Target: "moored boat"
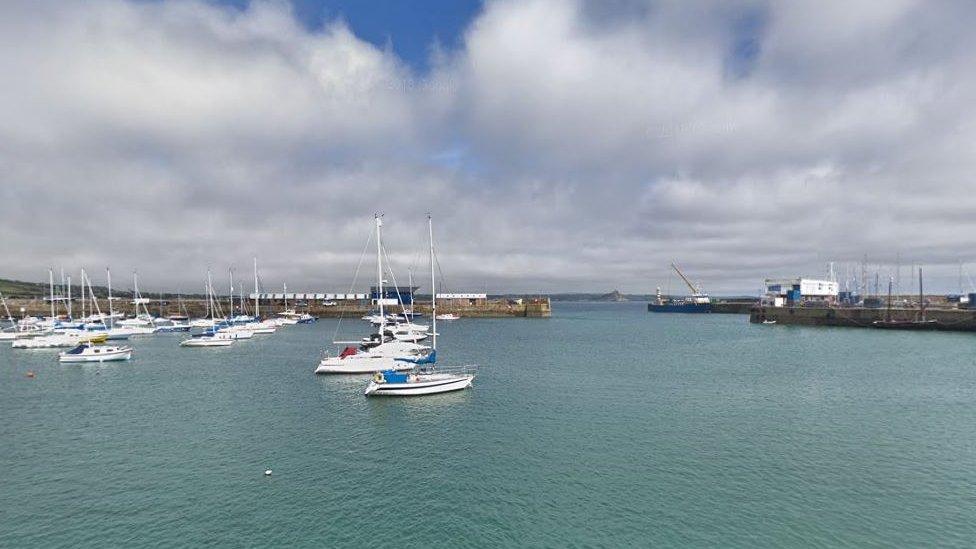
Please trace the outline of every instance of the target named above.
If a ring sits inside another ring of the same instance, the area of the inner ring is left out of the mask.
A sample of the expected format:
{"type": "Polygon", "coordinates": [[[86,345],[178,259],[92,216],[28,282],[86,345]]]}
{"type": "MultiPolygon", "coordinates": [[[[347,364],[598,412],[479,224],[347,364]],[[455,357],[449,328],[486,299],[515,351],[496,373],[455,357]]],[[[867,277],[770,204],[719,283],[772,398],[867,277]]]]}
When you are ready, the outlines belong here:
{"type": "Polygon", "coordinates": [[[412,372],[406,373],[389,370],[374,374],[363,393],[367,396],[418,396],[462,390],[471,387],[475,374],[472,370],[459,369],[461,370],[445,370],[425,372],[412,372]]]}
{"type": "Polygon", "coordinates": [[[117,361],[130,360],[132,353],[132,348],[124,346],[117,346],[95,345],[90,343],[86,343],[77,346],[70,350],[59,353],[59,362],[66,363],[99,362],[117,361]]]}
{"type": "MultiPolygon", "coordinates": [[[[394,338],[385,325],[386,318],[383,300],[377,299],[381,323],[375,335],[361,342],[347,342],[333,341],[337,344],[352,344],[356,346],[348,346],[336,357],[327,356],[322,359],[315,371],[316,374],[356,374],[371,373],[387,370],[409,370],[415,367],[414,361],[425,357],[429,348],[412,341],[402,341],[394,338]]],[[[382,218],[377,214],[374,218],[376,233],[377,273],[378,295],[383,295],[383,277],[382,218]]]]}
{"type": "Polygon", "coordinates": [[[428,214],[428,225],[430,240],[431,289],[432,301],[431,305],[432,327],[432,350],[428,356],[413,361],[414,371],[403,373],[391,369],[376,373],[368,383],[364,392],[364,396],[419,396],[463,390],[471,386],[475,375],[474,368],[435,369],[437,357],[436,347],[437,339],[436,323],[438,316],[436,309],[436,282],[434,274],[434,252],[432,223],[431,216],[428,214]]]}
{"type": "Polygon", "coordinates": [[[711,307],[710,297],[702,291],[701,287],[694,284],[683,274],[676,264],[672,263],[671,267],[679,276],[683,282],[687,285],[691,292],[690,296],[683,298],[672,298],[666,299],[662,296],[660,288],[657,288],[655,301],[648,304],[647,308],[649,312],[661,313],[711,313],[711,307]]]}

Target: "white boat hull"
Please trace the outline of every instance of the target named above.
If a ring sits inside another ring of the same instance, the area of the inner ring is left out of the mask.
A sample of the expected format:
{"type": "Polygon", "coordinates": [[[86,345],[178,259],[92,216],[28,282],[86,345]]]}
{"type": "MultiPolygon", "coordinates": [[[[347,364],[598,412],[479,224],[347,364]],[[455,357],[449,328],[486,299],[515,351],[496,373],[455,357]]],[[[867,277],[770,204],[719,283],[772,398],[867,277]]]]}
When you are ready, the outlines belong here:
{"type": "Polygon", "coordinates": [[[80,344],[99,337],[97,334],[53,334],[39,337],[15,339],[12,343],[10,347],[20,349],[34,349],[74,347],[80,344]]]}
{"type": "Polygon", "coordinates": [[[419,374],[416,380],[400,383],[378,382],[374,380],[370,381],[364,393],[367,396],[416,396],[449,392],[466,389],[472,385],[474,375],[428,374],[419,374]]]}
{"type": "Polygon", "coordinates": [[[409,362],[401,361],[391,357],[378,356],[362,353],[343,358],[333,357],[323,359],[315,370],[315,374],[367,374],[387,370],[406,371],[414,368],[415,364],[409,362]]]}
{"type": "Polygon", "coordinates": [[[249,339],[253,338],[254,332],[250,330],[236,329],[232,329],[228,330],[222,330],[218,331],[218,336],[233,339],[249,339]]]}
{"type": "Polygon", "coordinates": [[[223,347],[232,345],[235,339],[223,338],[210,338],[200,337],[198,338],[186,339],[180,343],[180,346],[187,347],[223,347]]]}
{"type": "Polygon", "coordinates": [[[132,348],[122,348],[115,351],[92,353],[90,354],[86,353],[74,355],[68,354],[63,352],[59,354],[59,362],[64,363],[85,363],[98,362],[121,361],[131,360],[132,348]]]}

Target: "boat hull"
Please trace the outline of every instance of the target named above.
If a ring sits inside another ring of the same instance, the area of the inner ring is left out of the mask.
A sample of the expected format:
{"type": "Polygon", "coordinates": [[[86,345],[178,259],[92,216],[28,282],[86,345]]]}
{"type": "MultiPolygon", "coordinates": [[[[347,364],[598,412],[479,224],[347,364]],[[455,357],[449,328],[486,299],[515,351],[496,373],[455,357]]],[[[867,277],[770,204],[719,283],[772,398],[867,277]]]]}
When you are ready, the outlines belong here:
{"type": "Polygon", "coordinates": [[[126,361],[131,359],[132,349],[125,349],[119,351],[111,352],[107,352],[99,354],[87,354],[71,355],[64,353],[59,354],[59,362],[64,363],[86,363],[99,362],[122,361],[126,361]]]}
{"type": "Polygon", "coordinates": [[[235,340],[231,339],[217,339],[193,338],[185,340],[180,343],[180,346],[185,347],[224,347],[232,345],[235,340]]]}
{"type": "Polygon", "coordinates": [[[699,304],[695,303],[673,304],[662,304],[650,303],[648,306],[648,312],[661,313],[711,313],[711,304],[707,303],[699,304]]]}
{"type": "Polygon", "coordinates": [[[926,321],[876,321],[872,323],[873,328],[895,330],[913,330],[917,331],[942,330],[942,325],[936,320],[930,320],[926,321]]]}
{"type": "Polygon", "coordinates": [[[315,370],[315,374],[368,374],[386,370],[406,371],[414,368],[415,364],[398,360],[390,357],[378,356],[357,358],[357,354],[344,358],[334,357],[323,359],[315,370]]]}
{"type": "Polygon", "coordinates": [[[399,383],[382,382],[378,383],[374,380],[370,381],[364,393],[367,396],[418,396],[450,392],[466,389],[472,385],[474,375],[464,375],[462,376],[434,376],[436,379],[399,383]]]}

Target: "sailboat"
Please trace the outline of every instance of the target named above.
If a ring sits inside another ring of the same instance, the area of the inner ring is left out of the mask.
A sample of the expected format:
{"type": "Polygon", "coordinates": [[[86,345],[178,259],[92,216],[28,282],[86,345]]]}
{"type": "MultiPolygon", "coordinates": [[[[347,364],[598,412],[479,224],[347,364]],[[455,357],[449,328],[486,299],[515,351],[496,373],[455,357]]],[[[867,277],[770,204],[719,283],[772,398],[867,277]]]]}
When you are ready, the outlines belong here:
{"type": "Polygon", "coordinates": [[[378,372],[384,370],[410,370],[415,366],[411,361],[419,360],[427,356],[428,347],[412,342],[401,341],[386,336],[385,316],[383,294],[383,279],[382,218],[378,214],[374,216],[377,246],[377,302],[379,309],[379,315],[382,319],[376,337],[368,342],[334,342],[338,344],[351,343],[336,357],[325,356],[315,370],[315,374],[357,374],[378,372]]]}
{"type": "MultiPolygon", "coordinates": [[[[279,325],[274,319],[261,320],[260,313],[259,291],[260,286],[257,265],[257,259],[254,257],[254,313],[253,320],[245,324],[245,328],[251,331],[255,334],[271,334],[275,333],[279,325]]],[[[241,300],[242,306],[244,301],[242,292],[241,300]]]]}
{"type": "Polygon", "coordinates": [[[8,305],[1,291],[0,294],[0,302],[6,314],[6,318],[10,325],[0,329],[0,341],[7,341],[31,337],[44,333],[45,330],[36,324],[23,321],[18,322],[12,315],[8,307],[8,305]]]}
{"type": "Polygon", "coordinates": [[[83,268],[81,286],[82,295],[85,295],[86,285],[90,295],[92,307],[97,313],[91,315],[92,321],[84,325],[84,331],[106,335],[108,340],[127,340],[133,333],[128,327],[116,328],[110,324],[114,319],[111,302],[111,287],[110,274],[108,278],[109,306],[110,308],[109,315],[103,315],[94,292],[90,278],[83,268]]]}
{"type": "Polygon", "coordinates": [[[138,275],[136,271],[133,271],[133,297],[134,317],[121,320],[117,323],[130,331],[131,335],[150,335],[156,332],[156,325],[146,306],[147,300],[142,297],[138,287],[138,275]],[[139,312],[139,305],[143,307],[144,313],[139,312]]]}
{"type": "Polygon", "coordinates": [[[432,328],[432,349],[429,355],[423,359],[412,361],[414,368],[411,372],[405,373],[390,369],[376,373],[369,382],[364,392],[365,396],[417,396],[462,390],[471,386],[476,373],[468,368],[435,371],[437,332],[436,292],[434,268],[434,247],[431,215],[428,215],[428,225],[430,241],[431,285],[432,302],[431,306],[432,328]]]}
{"type": "Polygon", "coordinates": [[[891,309],[892,299],[891,292],[892,282],[889,277],[887,308],[886,311],[885,319],[872,322],[873,327],[884,329],[919,330],[936,330],[940,328],[940,322],[936,319],[927,319],[925,311],[925,301],[923,288],[922,269],[919,267],[919,311],[915,318],[910,320],[896,320],[891,318],[891,309]]]}
{"type": "Polygon", "coordinates": [[[182,340],[179,346],[188,347],[219,347],[230,346],[236,339],[231,334],[221,333],[217,330],[217,323],[215,314],[215,295],[213,289],[211,272],[208,270],[208,277],[206,290],[208,299],[208,308],[211,315],[210,323],[211,329],[201,334],[196,334],[187,339],[182,340]]]}

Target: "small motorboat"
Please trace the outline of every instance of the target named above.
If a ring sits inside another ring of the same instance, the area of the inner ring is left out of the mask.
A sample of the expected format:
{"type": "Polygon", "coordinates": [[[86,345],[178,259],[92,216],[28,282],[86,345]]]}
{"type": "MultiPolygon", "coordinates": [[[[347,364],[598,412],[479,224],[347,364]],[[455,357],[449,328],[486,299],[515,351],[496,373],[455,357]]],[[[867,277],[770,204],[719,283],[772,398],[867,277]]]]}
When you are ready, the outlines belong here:
{"type": "Polygon", "coordinates": [[[460,369],[449,371],[420,370],[406,373],[387,370],[375,373],[365,389],[364,396],[417,396],[456,391],[465,389],[471,386],[475,375],[474,371],[469,369],[460,369]]]}
{"type": "Polygon", "coordinates": [[[132,353],[131,347],[121,346],[95,345],[90,343],[84,343],[70,350],[59,353],[59,362],[64,363],[75,363],[98,362],[119,361],[130,360],[132,353]]]}
{"type": "Polygon", "coordinates": [[[437,321],[438,320],[448,320],[448,321],[452,320],[456,320],[462,318],[458,315],[453,313],[446,313],[444,314],[440,314],[436,316],[437,321]]]}

